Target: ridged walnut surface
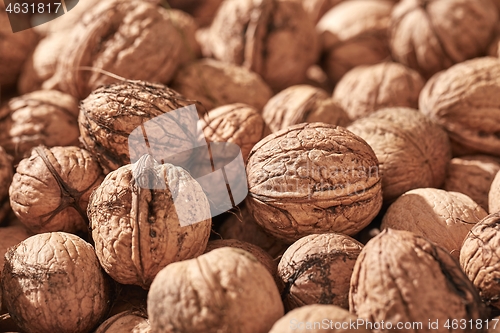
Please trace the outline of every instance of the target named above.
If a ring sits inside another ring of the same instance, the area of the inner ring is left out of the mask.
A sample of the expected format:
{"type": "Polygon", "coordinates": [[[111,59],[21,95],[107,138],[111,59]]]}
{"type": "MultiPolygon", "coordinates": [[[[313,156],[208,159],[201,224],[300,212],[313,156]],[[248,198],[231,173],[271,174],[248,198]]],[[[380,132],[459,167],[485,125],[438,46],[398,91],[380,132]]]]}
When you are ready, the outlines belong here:
{"type": "Polygon", "coordinates": [[[454,144],[462,147],[454,147],[454,155],[461,155],[481,153],[500,157],[500,59],[491,57],[484,57],[471,60],[458,64],[432,77],[426,84],[421,93],[419,100],[419,109],[433,121],[445,128],[454,144]]]}
{"type": "MultiPolygon", "coordinates": [[[[409,232],[389,229],[383,232],[369,242],[362,251],[356,263],[351,281],[350,302],[350,310],[360,318],[373,322],[392,323],[394,330],[374,330],[375,333],[398,332],[410,333],[423,332],[451,332],[443,326],[448,319],[471,321],[486,320],[486,311],[475,288],[462,271],[457,261],[444,250],[422,237],[409,232]],[[422,329],[395,329],[397,322],[422,322],[422,329]],[[435,330],[425,327],[430,321],[439,320],[439,328],[435,330]]],[[[483,331],[471,325],[465,329],[456,328],[453,332],[478,333],[483,331]]]]}
{"type": "Polygon", "coordinates": [[[492,213],[500,212],[500,170],[495,177],[492,183],[489,193],[488,197],[489,207],[489,212],[492,213]]]}
{"type": "Polygon", "coordinates": [[[152,332],[213,333],[267,333],[272,326],[284,313],[283,307],[278,290],[271,275],[261,263],[250,254],[244,250],[225,247],[214,250],[195,259],[172,264],[163,269],[154,280],[148,296],[148,311],[152,332]]]}
{"type": "Polygon", "coordinates": [[[343,128],[323,123],[312,123],[295,125],[266,137],[255,146],[250,154],[247,164],[247,172],[249,192],[247,199],[248,207],[255,219],[268,233],[290,243],[308,234],[335,232],[351,235],[355,234],[368,225],[377,214],[382,204],[381,180],[378,173],[378,161],[373,151],[364,140],[343,128]]]}
{"type": "Polygon", "coordinates": [[[451,156],[450,144],[446,133],[442,129],[416,110],[408,108],[386,108],[378,111],[364,118],[359,119],[346,128],[366,140],[375,152],[379,161],[382,180],[382,190],[385,202],[390,203],[408,190],[424,187],[439,187],[443,184],[446,174],[446,168],[451,156]]]}

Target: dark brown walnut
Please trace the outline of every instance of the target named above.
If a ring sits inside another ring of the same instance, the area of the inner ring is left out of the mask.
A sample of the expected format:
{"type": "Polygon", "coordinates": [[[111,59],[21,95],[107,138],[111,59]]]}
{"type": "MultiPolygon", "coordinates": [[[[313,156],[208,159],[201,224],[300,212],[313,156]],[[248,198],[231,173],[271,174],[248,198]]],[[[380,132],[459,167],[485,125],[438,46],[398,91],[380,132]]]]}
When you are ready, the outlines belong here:
{"type": "MultiPolygon", "coordinates": [[[[392,323],[393,329],[378,329],[373,332],[393,332],[398,322],[421,322],[423,327],[395,331],[400,332],[451,332],[443,324],[450,319],[473,321],[486,319],[486,312],[477,291],[462,271],[458,262],[443,249],[422,237],[409,232],[389,229],[382,232],[365,246],[357,260],[351,281],[350,300],[350,311],[363,320],[381,323],[392,323]],[[429,330],[426,326],[430,322],[438,320],[439,326],[434,330],[429,330]]],[[[473,325],[466,328],[453,329],[453,332],[482,332],[482,327],[473,325]]]]}
{"type": "Polygon", "coordinates": [[[447,165],[451,157],[451,151],[449,142],[446,132],[427,118],[417,110],[408,108],[385,108],[355,122],[346,128],[364,139],[373,149],[379,161],[383,195],[385,203],[390,203],[404,193],[412,189],[424,187],[434,187],[439,188],[445,180],[447,165]]]}
{"type": "Polygon", "coordinates": [[[59,59],[55,76],[53,79],[55,87],[80,99],[84,99],[97,87],[117,81],[115,77],[107,75],[103,71],[109,72],[127,79],[141,80],[165,83],[171,80],[183,56],[184,43],[181,34],[165,12],[167,10],[144,1],[113,0],[99,3],[84,15],[81,20],[73,29],[67,39],[67,44],[59,59]]]}
{"type": "Polygon", "coordinates": [[[11,208],[24,226],[34,233],[61,231],[72,233],[88,231],[88,222],[86,212],[90,194],[100,184],[104,177],[101,168],[98,163],[88,151],[77,147],[58,147],[48,148],[41,146],[33,149],[31,156],[21,161],[18,166],[9,190],[11,208]]]}
{"type": "Polygon", "coordinates": [[[426,78],[457,63],[482,55],[486,50],[492,37],[499,13],[492,0],[402,0],[394,8],[391,19],[391,25],[389,30],[391,51],[394,59],[399,62],[419,71],[426,78]]]}
{"type": "Polygon", "coordinates": [[[218,230],[218,234],[224,239],[233,239],[253,244],[261,248],[271,255],[272,258],[277,258],[281,256],[287,248],[287,244],[266,233],[257,223],[244,204],[239,206],[240,210],[236,212],[224,221],[218,230]]]}
{"type": "Polygon", "coordinates": [[[176,8],[184,11],[188,13],[194,17],[198,25],[202,27],[210,24],[215,16],[219,7],[223,0],[206,0],[202,1],[196,0],[169,0],[168,3],[172,8],[176,8]]]}
{"type": "Polygon", "coordinates": [[[419,108],[424,114],[444,128],[448,133],[453,145],[455,155],[486,154],[500,157],[500,59],[491,57],[484,57],[471,60],[458,64],[432,77],[426,84],[421,93],[419,100],[419,108]]]}
{"type": "Polygon", "coordinates": [[[347,113],[351,119],[356,119],[364,117],[382,108],[391,107],[407,107],[417,109],[419,96],[425,82],[417,72],[397,63],[388,62],[378,64],[369,66],[360,66],[353,69],[344,76],[337,85],[334,90],[333,97],[347,113]]]}
{"type": "Polygon", "coordinates": [[[108,174],[99,187],[95,189],[91,196],[87,211],[95,245],[96,253],[103,268],[118,283],[138,285],[147,290],[156,275],[163,267],[173,262],[193,258],[203,253],[209,238],[211,228],[210,205],[200,185],[184,169],[167,163],[159,164],[149,155],[144,155],[138,162],[124,166],[108,174]]]}
{"type": "Polygon", "coordinates": [[[32,235],[24,226],[7,226],[5,227],[0,227],[0,239],[2,240],[0,243],[0,273],[2,269],[4,264],[4,256],[7,252],[9,248],[18,244],[26,239],[32,235]]]}
{"type": "Polygon", "coordinates": [[[275,323],[269,333],[294,333],[301,330],[311,333],[371,333],[372,331],[367,329],[362,325],[350,329],[350,323],[356,323],[358,318],[344,309],[334,305],[326,305],[316,304],[314,305],[307,305],[291,311],[275,323]]]}
{"type": "Polygon", "coordinates": [[[284,253],[278,265],[278,275],[285,287],[282,297],[286,308],[290,310],[307,305],[316,304],[332,304],[346,309],[350,308],[348,297],[352,272],[357,258],[362,249],[363,245],[350,237],[345,235],[332,233],[306,236],[293,243],[284,253]]]}
{"type": "MultiPolygon", "coordinates": [[[[144,144],[136,142],[130,147],[129,136],[134,130],[153,118],[158,120],[157,126],[148,129],[147,135],[150,145],[156,144],[159,150],[177,149],[179,152],[193,149],[196,138],[196,133],[185,133],[182,129],[191,127],[199,118],[193,119],[184,113],[171,113],[165,121],[167,128],[160,126],[165,123],[158,118],[172,111],[193,104],[173,90],[163,85],[137,81],[128,81],[98,88],[80,104],[80,113],[78,121],[81,133],[81,140],[85,148],[91,152],[98,160],[106,174],[119,167],[130,163],[130,148],[141,149],[144,144]],[[172,115],[172,121],[168,120],[172,115]],[[179,123],[176,127],[175,122],[179,123]]],[[[187,160],[191,156],[187,156],[183,160],[187,160]]]]}
{"type": "Polygon", "coordinates": [[[488,209],[488,194],[495,175],[500,171],[500,159],[485,155],[474,155],[470,156],[459,157],[452,159],[448,165],[446,178],[443,189],[447,191],[453,191],[463,193],[467,195],[487,211],[488,209]]]}
{"type": "Polygon", "coordinates": [[[356,1],[345,1],[331,9],[322,17],[317,26],[322,50],[321,63],[331,82],[336,83],[351,69],[358,66],[376,64],[390,58],[390,52],[387,33],[389,27],[390,17],[394,1],[390,0],[385,1],[360,0],[356,1]]]}
{"type": "Polygon", "coordinates": [[[477,289],[484,303],[489,306],[500,308],[500,286],[499,282],[500,276],[499,270],[500,266],[499,248],[500,242],[500,213],[496,213],[488,216],[474,226],[464,241],[460,253],[460,265],[467,276],[472,282],[477,289]]]}
{"type": "Polygon", "coordinates": [[[492,213],[500,212],[500,171],[499,171],[492,182],[488,197],[489,207],[489,212],[492,213]]]}
{"type": "Polygon", "coordinates": [[[440,246],[447,251],[454,257],[458,259],[461,246],[463,241],[475,224],[488,215],[487,212],[470,198],[464,194],[456,192],[448,192],[443,190],[432,188],[421,188],[413,190],[407,192],[400,197],[389,207],[382,220],[381,229],[391,229],[411,231],[417,235],[425,237],[440,246]]]}
{"type": "Polygon", "coordinates": [[[206,109],[210,110],[223,105],[235,103],[244,103],[252,106],[260,111],[272,96],[272,91],[259,75],[250,71],[247,68],[211,59],[203,59],[186,66],[177,72],[171,86],[172,88],[188,98],[201,102],[206,109]]]}
{"type": "Polygon", "coordinates": [[[270,99],[263,109],[262,116],[269,127],[274,132],[286,128],[291,125],[307,122],[322,122],[345,127],[350,123],[350,119],[341,107],[322,89],[307,85],[297,85],[288,88],[280,92],[270,99]]]}
{"type": "Polygon", "coordinates": [[[14,156],[15,163],[26,157],[30,156],[31,151],[35,146],[43,145],[48,147],[78,145],[78,140],[79,134],[77,119],[78,115],[78,105],[76,100],[69,95],[53,90],[40,90],[11,99],[0,111],[0,144],[10,155],[14,156]]]}
{"type": "Polygon", "coordinates": [[[109,281],[101,269],[93,248],[89,243],[74,235],[61,232],[55,232],[36,235],[29,238],[9,250],[5,257],[5,262],[2,274],[2,287],[4,299],[10,315],[23,332],[32,333],[75,332],[90,333],[105,315],[108,309],[110,301],[110,290],[109,281]]]}
{"type": "Polygon", "coordinates": [[[174,9],[171,9],[167,11],[163,11],[163,14],[167,16],[172,22],[180,34],[182,39],[183,44],[183,48],[181,52],[180,62],[179,66],[193,61],[201,56],[201,49],[196,38],[196,31],[198,27],[193,17],[183,11],[174,9]]]}
{"type": "Polygon", "coordinates": [[[164,268],[157,276],[153,282],[148,297],[148,313],[152,332],[226,333],[267,333],[272,326],[284,313],[283,305],[277,288],[270,273],[256,258],[244,250],[226,247],[217,249],[193,259],[171,264],[164,268]]]}
{"type": "Polygon", "coordinates": [[[145,324],[148,325],[147,314],[141,311],[137,310],[129,310],[117,314],[109,318],[100,325],[94,333],[134,333],[138,332],[139,327],[145,324]]]}
{"type": "Polygon", "coordinates": [[[318,40],[314,25],[299,2],[286,0],[244,0],[242,1],[224,1],[219,9],[202,46],[202,50],[206,56],[210,55],[219,60],[243,66],[262,76],[272,89],[278,91],[290,86],[304,82],[307,69],[317,61],[319,51],[318,40]]]}
{"type": "Polygon", "coordinates": [[[291,126],[266,137],[252,149],[247,164],[248,190],[247,203],[250,211],[257,222],[266,232],[286,242],[292,242],[310,234],[337,232],[349,235],[354,235],[370,223],[380,210],[382,203],[381,180],[378,171],[378,161],[374,152],[364,140],[344,128],[322,123],[310,123],[291,126]]]}

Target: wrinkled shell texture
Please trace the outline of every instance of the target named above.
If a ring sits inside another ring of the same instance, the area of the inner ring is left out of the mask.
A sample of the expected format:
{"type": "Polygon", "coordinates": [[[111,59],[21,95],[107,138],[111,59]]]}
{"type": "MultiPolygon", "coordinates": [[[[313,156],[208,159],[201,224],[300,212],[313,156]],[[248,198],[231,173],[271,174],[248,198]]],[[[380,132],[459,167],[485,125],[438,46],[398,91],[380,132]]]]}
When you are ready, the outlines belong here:
{"type": "Polygon", "coordinates": [[[99,165],[89,152],[81,148],[67,146],[69,147],[54,147],[50,149],[43,147],[38,147],[33,150],[31,157],[22,160],[18,166],[9,190],[11,207],[18,218],[28,229],[35,233],[61,231],[74,233],[79,231],[86,232],[88,228],[86,212],[90,194],[100,184],[104,177],[99,165]]]}
{"type": "Polygon", "coordinates": [[[419,104],[420,110],[433,121],[445,128],[452,142],[464,147],[454,151],[454,155],[462,155],[474,153],[482,153],[500,157],[500,59],[488,57],[471,60],[458,64],[449,69],[434,76],[427,82],[420,95],[419,104]]]}
{"type": "Polygon", "coordinates": [[[382,190],[385,202],[391,202],[404,193],[412,189],[424,187],[440,187],[443,183],[445,178],[447,165],[451,157],[451,151],[447,134],[437,125],[433,123],[416,110],[407,108],[386,108],[378,111],[364,118],[359,119],[346,128],[365,140],[373,149],[379,161],[382,180],[382,190]]]}
{"type": "Polygon", "coordinates": [[[463,270],[478,290],[481,297],[486,304],[495,306],[496,308],[500,308],[500,287],[498,283],[500,276],[499,270],[500,266],[500,236],[500,214],[496,213],[488,216],[475,226],[464,241],[460,254],[460,264],[463,270]]]}
{"type": "Polygon", "coordinates": [[[116,80],[98,71],[81,70],[80,67],[93,67],[100,70],[104,70],[128,79],[142,80],[165,83],[171,80],[179,63],[183,46],[182,38],[178,30],[164,13],[166,10],[144,1],[113,0],[100,3],[89,11],[73,29],[58,63],[56,74],[59,80],[58,88],[80,99],[87,97],[91,91],[102,85],[116,80]]]}
{"type": "Polygon", "coordinates": [[[498,12],[491,0],[436,0],[432,1],[412,0],[402,0],[393,9],[391,21],[391,26],[389,30],[391,51],[394,59],[399,62],[419,71],[423,76],[427,78],[440,71],[448,68],[454,64],[479,56],[485,52],[491,39],[498,17],[498,12]]]}
{"type": "Polygon", "coordinates": [[[446,179],[443,188],[447,191],[453,191],[463,193],[467,195],[488,212],[488,194],[495,175],[500,171],[500,159],[484,155],[475,155],[471,156],[458,157],[451,160],[448,166],[446,179]]]}
{"type": "Polygon", "coordinates": [[[0,243],[0,273],[2,269],[4,264],[4,256],[7,251],[10,247],[14,246],[31,236],[31,234],[22,226],[9,226],[5,227],[0,227],[0,239],[2,240],[0,243]]]}
{"type": "Polygon", "coordinates": [[[13,173],[12,159],[0,145],[0,202],[3,202],[7,198],[8,194],[8,189],[12,181],[13,173]]]}
{"type": "Polygon", "coordinates": [[[346,1],[336,6],[323,16],[317,26],[323,52],[321,61],[322,65],[331,81],[335,83],[339,81],[343,75],[356,66],[363,65],[377,64],[390,58],[390,52],[387,35],[391,13],[394,2],[390,1],[356,0],[358,1],[346,1]]]}
{"type": "Polygon", "coordinates": [[[319,49],[317,35],[314,25],[299,2],[275,0],[244,0],[240,1],[224,1],[221,6],[210,28],[204,47],[204,53],[213,55],[218,60],[244,66],[262,76],[271,88],[278,91],[290,86],[301,83],[305,80],[307,69],[317,61],[319,49]]]}
{"type": "MultiPolygon", "coordinates": [[[[102,87],[92,92],[80,105],[80,113],[78,121],[81,133],[81,140],[85,148],[91,152],[98,160],[106,174],[124,165],[131,163],[128,138],[132,131],[147,121],[173,110],[192,104],[174,91],[164,86],[142,82],[125,82],[102,87]]],[[[159,144],[169,148],[175,147],[183,151],[192,149],[196,138],[185,141],[181,128],[190,126],[189,119],[178,119],[180,128],[156,129],[155,133],[147,133],[150,144],[159,144]]]]}
{"type": "Polygon", "coordinates": [[[277,288],[271,275],[261,263],[247,252],[239,249],[229,248],[220,248],[194,259],[172,264],[163,269],[154,280],[148,296],[148,313],[152,331],[157,332],[223,333],[267,333],[272,326],[284,313],[283,305],[277,288]]]}
{"type": "Polygon", "coordinates": [[[389,228],[393,229],[411,231],[417,235],[425,237],[448,251],[453,256],[458,258],[460,249],[463,241],[475,224],[487,216],[487,212],[466,195],[456,192],[448,192],[443,190],[431,188],[421,188],[407,192],[397,199],[389,208],[383,218],[382,222],[381,229],[385,229],[389,228]]]}
{"type": "Polygon", "coordinates": [[[41,90],[11,99],[7,105],[0,112],[5,117],[0,124],[0,143],[8,153],[15,157],[15,162],[19,162],[22,158],[30,156],[31,149],[39,145],[44,145],[49,147],[62,146],[77,145],[78,141],[79,133],[77,121],[78,113],[78,105],[75,99],[69,95],[53,90],[41,90]]]}
{"type": "Polygon", "coordinates": [[[95,333],[135,333],[137,327],[148,323],[147,315],[138,311],[124,311],[126,312],[119,313],[109,318],[101,324],[95,333]]]}
{"type": "Polygon", "coordinates": [[[500,212],[500,172],[498,172],[492,183],[489,193],[488,199],[489,205],[489,212],[492,213],[500,212]]]}
{"type": "Polygon", "coordinates": [[[322,89],[307,85],[297,85],[288,88],[280,92],[270,99],[263,109],[262,116],[272,132],[276,132],[289,126],[305,122],[321,122],[344,127],[350,123],[350,119],[341,107],[331,99],[329,95],[322,89]]]}
{"type": "Polygon", "coordinates": [[[357,258],[362,249],[363,245],[350,237],[340,234],[322,234],[320,235],[311,235],[301,238],[287,249],[280,260],[278,267],[278,275],[285,285],[284,302],[288,310],[311,304],[332,304],[346,309],[350,308],[348,299],[351,275],[357,258]]]}
{"type": "Polygon", "coordinates": [[[6,304],[11,316],[22,330],[28,333],[79,332],[86,333],[91,331],[107,312],[109,304],[108,294],[109,290],[108,282],[100,267],[92,246],[75,235],[60,232],[35,235],[29,238],[10,250],[6,255],[4,268],[2,274],[2,287],[6,304]]]}
{"type": "MultiPolygon", "coordinates": [[[[392,230],[384,231],[365,246],[357,260],[351,281],[350,302],[350,310],[360,318],[374,322],[391,322],[395,328],[397,322],[422,322],[424,330],[403,330],[410,333],[426,331],[426,324],[430,321],[439,320],[439,328],[431,332],[451,332],[441,324],[449,319],[484,320],[486,316],[484,307],[475,288],[462,271],[458,263],[446,251],[430,242],[426,239],[409,232],[392,230]]],[[[483,332],[474,326],[467,329],[457,329],[452,332],[483,332]]],[[[373,330],[378,333],[387,331],[373,330]]]]}
{"type": "Polygon", "coordinates": [[[382,108],[391,107],[407,107],[417,109],[418,105],[419,94],[424,86],[424,82],[421,76],[416,72],[400,64],[389,62],[385,62],[376,65],[366,66],[360,66],[349,71],[340,81],[335,88],[333,97],[347,113],[351,119],[357,119],[368,115],[382,108]]]}
{"type": "Polygon", "coordinates": [[[368,225],[380,210],[382,203],[381,180],[378,173],[378,161],[373,151],[365,141],[343,128],[322,123],[295,125],[266,137],[255,146],[250,154],[247,165],[247,171],[249,194],[247,198],[248,207],[256,221],[270,234],[285,241],[292,242],[308,234],[335,232],[353,235],[368,225]]]}
{"type": "Polygon", "coordinates": [[[219,7],[223,0],[207,0],[203,1],[195,0],[170,0],[168,2],[171,7],[174,8],[180,9],[192,15],[195,19],[199,26],[205,26],[209,25],[212,21],[219,7]]]}
{"type": "Polygon", "coordinates": [[[200,123],[205,139],[209,142],[232,142],[240,147],[243,159],[246,161],[250,152],[257,142],[263,138],[265,134],[269,134],[265,123],[262,117],[256,109],[247,105],[238,103],[224,106],[214,109],[204,116],[200,123]]]}
{"type": "Polygon", "coordinates": [[[188,63],[200,57],[201,53],[201,49],[196,38],[196,31],[198,27],[193,17],[186,13],[180,10],[171,9],[167,11],[162,11],[162,13],[168,17],[181,35],[183,49],[182,47],[180,58],[179,60],[181,65],[188,63]]]}
{"type": "Polygon", "coordinates": [[[300,307],[289,312],[274,324],[269,333],[295,333],[301,330],[306,331],[309,333],[329,333],[333,332],[338,333],[369,333],[372,332],[362,327],[355,329],[343,329],[319,328],[317,326],[313,326],[315,322],[321,322],[325,319],[331,320],[334,323],[345,323],[356,322],[357,317],[346,310],[333,305],[324,305],[317,304],[300,307]],[[299,323],[304,323],[300,328],[299,327],[299,323]],[[303,326],[308,322],[310,326],[303,326]]]}
{"type": "Polygon", "coordinates": [[[90,222],[97,255],[102,266],[113,279],[123,284],[135,284],[147,290],[156,275],[163,267],[173,262],[193,258],[203,253],[209,238],[211,224],[209,203],[199,184],[183,169],[169,164],[162,164],[144,172],[143,176],[148,177],[146,184],[157,181],[165,188],[144,189],[133,174],[139,167],[138,163],[124,166],[108,174],[99,187],[92,193],[87,211],[90,222]],[[196,223],[184,226],[179,222],[188,220],[196,223]]]}
{"type": "Polygon", "coordinates": [[[226,63],[211,59],[203,59],[186,66],[178,72],[172,84],[172,88],[188,98],[199,101],[207,110],[211,110],[217,107],[233,103],[244,103],[252,106],[260,111],[272,95],[272,91],[259,75],[252,72],[244,67],[226,63]]]}

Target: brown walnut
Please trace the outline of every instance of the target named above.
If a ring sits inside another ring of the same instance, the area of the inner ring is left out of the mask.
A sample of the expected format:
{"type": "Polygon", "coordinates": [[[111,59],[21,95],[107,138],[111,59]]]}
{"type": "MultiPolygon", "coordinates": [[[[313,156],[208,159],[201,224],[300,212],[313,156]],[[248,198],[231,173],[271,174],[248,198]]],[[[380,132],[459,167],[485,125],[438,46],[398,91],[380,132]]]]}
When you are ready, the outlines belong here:
{"type": "Polygon", "coordinates": [[[94,333],[134,333],[138,332],[139,328],[144,324],[148,325],[147,314],[139,310],[129,310],[117,314],[109,318],[100,325],[94,333]]]}
{"type": "Polygon", "coordinates": [[[489,211],[491,213],[493,213],[500,212],[500,170],[496,175],[491,185],[491,187],[488,195],[489,211]]]}

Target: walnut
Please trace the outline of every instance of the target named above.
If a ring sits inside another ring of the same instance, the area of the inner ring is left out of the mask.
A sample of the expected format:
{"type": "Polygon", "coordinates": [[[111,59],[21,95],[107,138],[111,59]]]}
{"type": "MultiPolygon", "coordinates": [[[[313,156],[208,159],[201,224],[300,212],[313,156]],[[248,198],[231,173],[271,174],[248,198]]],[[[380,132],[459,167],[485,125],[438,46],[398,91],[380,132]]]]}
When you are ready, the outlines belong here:
{"type": "Polygon", "coordinates": [[[394,8],[392,13],[391,24],[389,31],[391,51],[394,59],[399,62],[419,71],[426,78],[457,63],[479,56],[485,52],[494,30],[498,16],[498,12],[491,0],[402,0],[394,8]]]}
{"type": "Polygon", "coordinates": [[[390,203],[405,192],[415,188],[428,187],[440,187],[445,179],[447,165],[451,157],[451,151],[447,133],[416,110],[408,108],[386,108],[378,111],[364,118],[359,119],[346,128],[365,140],[372,147],[380,163],[380,171],[382,179],[382,191],[385,203],[390,203]]]}
{"type": "MultiPolygon", "coordinates": [[[[1,205],[4,201],[8,201],[8,189],[12,181],[13,175],[12,157],[6,153],[4,149],[0,145],[0,203],[1,205]]],[[[6,216],[1,216],[0,221],[5,217],[6,216]]],[[[2,212],[0,215],[4,215],[2,212]]]]}
{"type": "Polygon", "coordinates": [[[171,331],[197,333],[267,333],[277,319],[283,316],[284,312],[279,293],[271,275],[261,263],[250,254],[244,250],[226,247],[217,249],[193,259],[171,264],[164,268],[157,276],[153,282],[148,296],[148,313],[152,332],[164,332],[171,331]]]}
{"type": "Polygon", "coordinates": [[[307,85],[297,85],[288,88],[280,92],[270,99],[263,109],[262,116],[268,125],[272,132],[276,132],[289,126],[305,122],[322,122],[345,127],[350,123],[350,119],[341,107],[335,102],[330,97],[324,90],[307,85]]]}
{"type": "MultiPolygon", "coordinates": [[[[432,120],[442,126],[448,133],[452,143],[454,155],[486,154],[500,157],[500,59],[488,57],[471,60],[455,65],[447,70],[436,75],[427,82],[420,95],[419,104],[420,110],[432,120]]],[[[477,1],[478,5],[483,1],[477,1]]]]}
{"type": "Polygon", "coordinates": [[[117,80],[103,72],[103,70],[127,79],[144,80],[165,83],[171,80],[177,67],[180,63],[184,46],[181,34],[165,12],[167,10],[144,1],[113,0],[101,2],[84,15],[81,20],[73,29],[67,39],[67,44],[59,58],[54,81],[59,89],[72,95],[82,100],[98,87],[117,80]],[[91,67],[96,70],[90,70],[86,67],[91,67]]]}
{"type": "Polygon", "coordinates": [[[393,229],[410,231],[420,236],[426,237],[431,241],[442,247],[454,257],[458,259],[461,246],[464,239],[477,222],[487,216],[487,212],[471,199],[464,194],[456,192],[448,192],[443,190],[432,188],[421,188],[406,192],[391,205],[385,214],[382,221],[381,229],[393,229]]]}
{"type": "Polygon", "coordinates": [[[299,84],[305,80],[307,69],[317,61],[319,50],[318,39],[313,22],[308,17],[301,4],[295,1],[279,0],[245,0],[241,1],[224,1],[220,7],[202,46],[202,51],[206,56],[210,55],[219,60],[244,66],[262,76],[272,89],[278,91],[292,85],[299,84]]]}
{"type": "Polygon", "coordinates": [[[348,71],[357,66],[364,65],[376,64],[390,58],[390,52],[388,43],[387,32],[389,27],[390,17],[394,1],[389,0],[385,1],[360,0],[356,1],[344,1],[327,12],[317,24],[322,50],[322,56],[321,63],[331,81],[336,84],[348,71]]]}
{"type": "Polygon", "coordinates": [[[351,322],[357,322],[357,317],[344,309],[334,305],[329,305],[315,304],[300,307],[289,312],[275,323],[269,333],[294,333],[301,330],[311,333],[328,333],[332,332],[339,333],[371,333],[372,331],[364,328],[362,325],[353,329],[348,328],[351,322]]]}
{"type": "Polygon", "coordinates": [[[133,284],[148,289],[156,274],[164,267],[173,262],[193,258],[204,252],[209,237],[211,227],[210,208],[209,203],[200,185],[183,169],[167,163],[159,165],[150,155],[145,155],[134,164],[126,165],[108,174],[99,187],[95,189],[91,196],[87,211],[91,227],[97,255],[102,266],[113,279],[122,284],[133,284]]]}
{"type": "Polygon", "coordinates": [[[110,288],[109,283],[100,266],[92,246],[77,236],[61,232],[40,234],[30,237],[8,251],[5,257],[5,262],[2,274],[2,287],[4,300],[11,316],[19,327],[26,332],[48,333],[59,332],[91,332],[107,312],[110,301],[109,296],[110,288]]]}
{"type": "Polygon", "coordinates": [[[14,162],[17,163],[22,159],[29,156],[33,147],[40,145],[44,145],[49,147],[78,145],[79,132],[77,120],[78,114],[78,105],[75,99],[69,95],[53,90],[41,90],[17,97],[10,100],[0,111],[0,143],[10,155],[14,156],[14,162]]]}
{"type": "Polygon", "coordinates": [[[137,310],[129,310],[117,314],[109,318],[101,324],[95,332],[96,333],[135,333],[139,327],[145,324],[148,325],[147,315],[141,311],[137,310]]]}
{"type": "Polygon", "coordinates": [[[382,203],[381,180],[378,173],[378,161],[373,151],[365,141],[343,128],[323,123],[312,123],[291,126],[266,137],[252,149],[247,164],[247,169],[249,194],[247,198],[248,207],[256,221],[266,232],[286,242],[291,242],[310,234],[336,232],[351,235],[355,234],[371,222],[381,208],[382,203]]]}
{"type": "MultiPolygon", "coordinates": [[[[362,250],[355,265],[351,281],[350,300],[350,310],[363,320],[375,323],[385,322],[386,329],[391,323],[394,330],[398,322],[421,322],[423,326],[411,331],[451,332],[443,324],[449,319],[472,321],[486,319],[486,311],[475,288],[462,271],[457,261],[442,248],[433,244],[427,239],[409,232],[387,229],[370,241],[362,250]],[[439,324],[434,331],[428,328],[429,320],[434,323],[437,319],[439,324]]],[[[453,332],[482,332],[482,328],[472,325],[465,328],[454,329],[453,332]]],[[[390,330],[375,329],[374,332],[389,332],[390,330]]]]}
{"type": "Polygon", "coordinates": [[[183,65],[192,61],[193,61],[201,56],[201,49],[196,38],[196,31],[198,27],[193,17],[183,11],[174,9],[171,9],[167,11],[163,11],[161,12],[170,19],[181,35],[183,44],[182,57],[180,57],[180,61],[179,65],[183,65]]]}
{"type": "Polygon", "coordinates": [[[80,231],[85,233],[88,229],[88,225],[86,211],[90,194],[100,184],[104,177],[100,166],[88,151],[77,147],[54,147],[50,149],[43,147],[38,147],[32,150],[31,156],[21,161],[18,166],[9,190],[11,207],[18,218],[28,229],[35,233],[61,231],[74,233],[80,231]]]}
{"type": "Polygon", "coordinates": [[[334,90],[333,97],[347,113],[351,119],[358,119],[374,112],[379,109],[389,107],[408,107],[416,109],[418,105],[419,94],[425,84],[422,77],[416,72],[400,64],[388,62],[378,64],[369,66],[360,66],[353,69],[344,76],[337,85],[334,90]]]}
{"type": "Polygon", "coordinates": [[[499,171],[492,182],[488,197],[489,207],[489,212],[492,213],[500,212],[500,171],[499,171]]]}
{"type": "Polygon", "coordinates": [[[179,70],[171,85],[172,88],[188,98],[199,101],[208,110],[228,104],[237,103],[244,103],[252,106],[260,111],[272,95],[272,91],[260,76],[243,67],[226,63],[212,59],[203,59],[186,66],[179,70]]]}
{"type": "Polygon", "coordinates": [[[209,25],[212,21],[216,14],[219,7],[224,0],[205,0],[201,1],[197,0],[169,0],[168,3],[172,8],[180,9],[188,13],[194,17],[199,26],[203,27],[209,25]]]}
{"type": "Polygon", "coordinates": [[[278,274],[285,286],[285,291],[281,295],[288,310],[311,304],[332,304],[347,309],[349,305],[348,301],[349,285],[353,268],[357,258],[362,249],[363,245],[350,237],[342,234],[321,234],[305,236],[294,243],[284,252],[278,266],[278,274]]]}
{"type": "Polygon", "coordinates": [[[488,193],[496,173],[500,170],[500,159],[485,155],[468,156],[453,158],[448,165],[447,176],[443,188],[447,191],[454,191],[466,194],[484,209],[488,211],[488,193]]]}
{"type": "Polygon", "coordinates": [[[302,3],[304,9],[309,15],[312,21],[316,23],[332,8],[336,6],[344,0],[296,0],[302,3]]]}

